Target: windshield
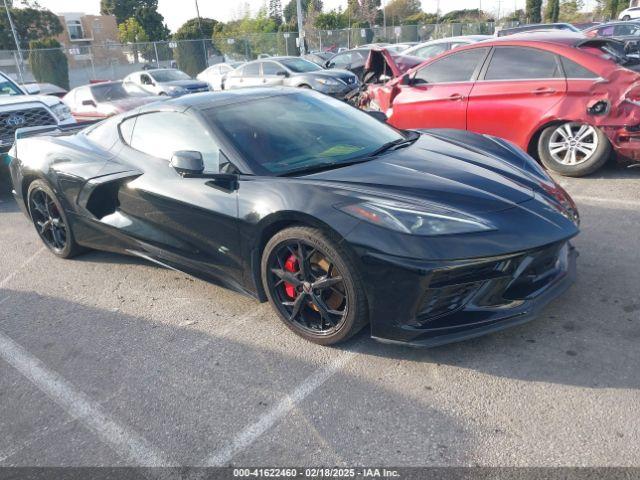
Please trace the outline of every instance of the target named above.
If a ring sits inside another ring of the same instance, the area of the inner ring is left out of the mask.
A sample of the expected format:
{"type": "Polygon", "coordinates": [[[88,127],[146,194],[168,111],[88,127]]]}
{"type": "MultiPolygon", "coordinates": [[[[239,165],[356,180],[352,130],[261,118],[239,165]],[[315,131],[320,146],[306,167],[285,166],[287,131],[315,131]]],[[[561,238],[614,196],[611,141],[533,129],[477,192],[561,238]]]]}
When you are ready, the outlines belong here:
{"type": "Polygon", "coordinates": [[[18,89],[18,87],[10,81],[0,77],[0,96],[7,96],[24,95],[24,93],[18,89]]]}
{"type": "Polygon", "coordinates": [[[335,167],[358,160],[366,160],[372,154],[388,143],[405,140],[399,132],[359,110],[335,99],[312,92],[302,92],[269,97],[210,109],[206,111],[207,118],[216,128],[220,129],[256,172],[271,175],[283,175],[295,171],[312,170],[321,166],[335,167]]]}
{"type": "Polygon", "coordinates": [[[191,77],[185,73],[179,70],[160,70],[154,71],[148,73],[158,82],[168,82],[182,80],[191,80],[191,77]]]}
{"type": "Polygon", "coordinates": [[[139,96],[141,93],[130,92],[125,89],[122,83],[109,83],[105,84],[99,84],[91,87],[91,91],[96,101],[101,102],[106,102],[124,99],[133,96],[139,96]]]}
{"type": "Polygon", "coordinates": [[[284,59],[279,62],[292,71],[298,73],[312,72],[315,71],[322,70],[322,68],[315,64],[307,60],[300,58],[294,58],[290,59],[284,59]]]}

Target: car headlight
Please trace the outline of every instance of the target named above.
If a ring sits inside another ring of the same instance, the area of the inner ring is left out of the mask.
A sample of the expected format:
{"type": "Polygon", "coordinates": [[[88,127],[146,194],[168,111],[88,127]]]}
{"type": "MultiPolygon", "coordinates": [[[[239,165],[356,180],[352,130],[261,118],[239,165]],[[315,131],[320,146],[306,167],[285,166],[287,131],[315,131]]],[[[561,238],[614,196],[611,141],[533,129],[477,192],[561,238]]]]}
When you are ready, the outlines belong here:
{"type": "Polygon", "coordinates": [[[328,78],[317,78],[316,81],[321,84],[323,85],[330,86],[339,86],[343,83],[339,81],[334,79],[328,78]]]}
{"type": "Polygon", "coordinates": [[[422,236],[448,235],[495,230],[494,226],[485,221],[469,215],[452,211],[438,205],[425,205],[415,206],[392,202],[364,201],[360,203],[336,206],[343,212],[360,219],[385,228],[403,233],[422,236]]]}
{"type": "Polygon", "coordinates": [[[69,120],[72,116],[70,109],[64,103],[60,103],[51,107],[52,111],[59,121],[64,121],[69,120]]]}

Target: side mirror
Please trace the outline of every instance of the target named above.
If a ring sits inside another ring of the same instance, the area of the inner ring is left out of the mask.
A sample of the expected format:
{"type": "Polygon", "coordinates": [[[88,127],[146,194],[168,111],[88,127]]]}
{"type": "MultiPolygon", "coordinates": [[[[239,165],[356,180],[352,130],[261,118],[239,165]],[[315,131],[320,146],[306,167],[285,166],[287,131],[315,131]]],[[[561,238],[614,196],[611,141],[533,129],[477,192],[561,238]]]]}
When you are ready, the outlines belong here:
{"type": "Polygon", "coordinates": [[[379,78],[379,82],[385,83],[391,80],[391,77],[388,75],[381,75],[379,78]]]}
{"type": "Polygon", "coordinates": [[[289,77],[289,73],[286,71],[279,71],[275,73],[278,76],[289,77]]]}
{"type": "Polygon", "coordinates": [[[413,79],[410,75],[406,74],[401,77],[400,84],[403,85],[410,85],[413,83],[413,79]]]}
{"type": "Polygon", "coordinates": [[[40,94],[41,91],[39,86],[37,85],[39,84],[25,84],[27,85],[23,85],[23,89],[25,90],[28,95],[36,95],[40,94]]]}
{"type": "Polygon", "coordinates": [[[387,115],[384,112],[380,111],[366,111],[367,115],[368,114],[375,119],[383,123],[386,123],[388,119],[387,115]]]}
{"type": "Polygon", "coordinates": [[[83,100],[82,103],[83,106],[91,106],[95,107],[96,105],[96,103],[92,100],[83,100]]]}
{"type": "Polygon", "coordinates": [[[198,175],[203,173],[204,169],[204,164],[202,154],[197,151],[177,151],[173,153],[170,164],[181,176],[194,175],[198,175]]]}

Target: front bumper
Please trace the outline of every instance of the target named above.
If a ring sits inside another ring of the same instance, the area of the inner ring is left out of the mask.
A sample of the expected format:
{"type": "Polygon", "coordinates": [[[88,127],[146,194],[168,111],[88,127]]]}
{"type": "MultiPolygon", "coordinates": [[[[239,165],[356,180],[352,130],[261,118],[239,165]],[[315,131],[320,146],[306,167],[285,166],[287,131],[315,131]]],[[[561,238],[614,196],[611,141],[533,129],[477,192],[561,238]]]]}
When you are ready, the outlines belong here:
{"type": "Polygon", "coordinates": [[[564,293],[575,281],[577,252],[567,240],[531,250],[502,256],[447,263],[428,263],[373,254],[363,257],[370,309],[372,337],[383,342],[408,344],[416,346],[431,347],[484,335],[532,320],[547,304],[564,293]]]}
{"type": "Polygon", "coordinates": [[[357,92],[359,89],[359,84],[353,84],[349,85],[335,87],[323,87],[318,89],[320,92],[340,100],[344,100],[348,98],[352,95],[352,92],[357,92]]]}

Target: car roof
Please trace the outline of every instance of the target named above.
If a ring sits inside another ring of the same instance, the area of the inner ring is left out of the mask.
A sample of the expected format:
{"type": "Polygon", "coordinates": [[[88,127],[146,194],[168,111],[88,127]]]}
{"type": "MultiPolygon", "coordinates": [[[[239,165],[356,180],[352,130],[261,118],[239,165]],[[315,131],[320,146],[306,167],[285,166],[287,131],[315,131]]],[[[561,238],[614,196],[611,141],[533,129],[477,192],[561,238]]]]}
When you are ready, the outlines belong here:
{"type": "Polygon", "coordinates": [[[488,43],[507,43],[515,41],[519,41],[526,42],[530,41],[535,42],[541,42],[557,44],[561,44],[569,46],[575,46],[578,42],[589,39],[585,35],[579,32],[575,32],[555,30],[537,30],[537,31],[517,33],[508,36],[500,37],[495,37],[488,43]]]}

